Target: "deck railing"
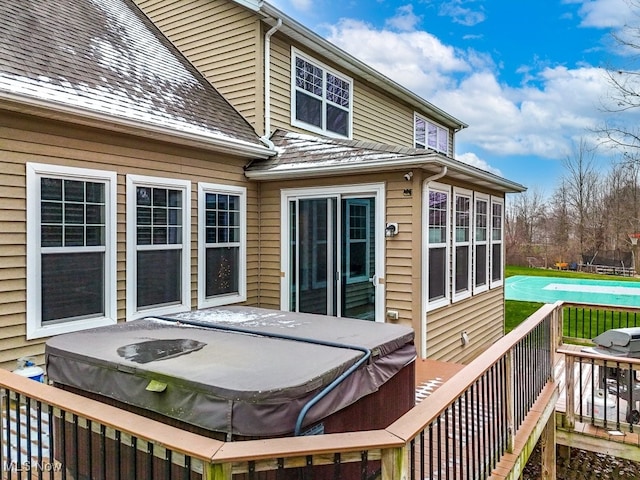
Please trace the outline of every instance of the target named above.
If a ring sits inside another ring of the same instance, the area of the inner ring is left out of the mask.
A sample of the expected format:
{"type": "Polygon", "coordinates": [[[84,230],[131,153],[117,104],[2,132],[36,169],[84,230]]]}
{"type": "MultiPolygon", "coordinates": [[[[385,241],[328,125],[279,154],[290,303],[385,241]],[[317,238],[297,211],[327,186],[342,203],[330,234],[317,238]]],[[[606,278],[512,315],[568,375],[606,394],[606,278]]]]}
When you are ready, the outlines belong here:
{"type": "Polygon", "coordinates": [[[346,478],[395,480],[400,478],[421,479],[486,479],[504,454],[513,450],[514,442],[534,402],[552,379],[555,348],[558,343],[558,305],[546,305],[435,391],[425,400],[384,430],[232,442],[222,442],[190,433],[81,396],[23,378],[6,371],[0,371],[0,395],[2,399],[2,478],[20,478],[171,479],[346,478]]]}
{"type": "Polygon", "coordinates": [[[603,306],[599,306],[587,304],[564,302],[562,310],[563,340],[566,343],[581,344],[591,344],[591,339],[607,330],[614,328],[619,328],[636,327],[640,326],[640,309],[635,308],[603,306]]]}

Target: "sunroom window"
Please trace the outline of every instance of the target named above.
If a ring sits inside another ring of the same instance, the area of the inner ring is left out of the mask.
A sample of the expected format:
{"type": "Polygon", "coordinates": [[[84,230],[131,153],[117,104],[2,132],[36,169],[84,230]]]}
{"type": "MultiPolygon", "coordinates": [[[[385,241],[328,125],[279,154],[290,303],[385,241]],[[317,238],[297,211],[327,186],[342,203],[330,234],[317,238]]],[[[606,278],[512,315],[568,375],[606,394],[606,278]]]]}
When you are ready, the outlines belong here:
{"type": "Polygon", "coordinates": [[[488,289],[489,256],[488,213],[489,197],[477,194],[475,198],[475,206],[474,223],[475,227],[474,234],[474,248],[475,252],[474,265],[474,292],[481,292],[488,289]]]}
{"type": "Polygon", "coordinates": [[[292,111],[292,124],[318,133],[347,138],[351,137],[352,107],[352,80],[293,50],[292,55],[293,60],[292,111]]]}
{"type": "Polygon", "coordinates": [[[449,303],[449,256],[449,226],[450,204],[450,192],[449,187],[443,185],[430,187],[427,192],[427,200],[428,204],[425,210],[427,215],[427,262],[426,266],[427,274],[427,301],[430,308],[435,308],[449,303]]]}
{"type": "Polygon", "coordinates": [[[464,190],[454,189],[455,201],[455,209],[454,218],[455,222],[454,239],[454,259],[455,263],[454,290],[454,300],[468,297],[471,293],[471,192],[464,190]]]}
{"type": "Polygon", "coordinates": [[[448,154],[449,150],[449,130],[416,114],[414,117],[414,128],[415,148],[429,148],[443,153],[448,154]]]}
{"type": "Polygon", "coordinates": [[[490,254],[491,258],[491,287],[497,286],[503,284],[503,225],[504,205],[502,199],[492,197],[491,202],[491,250],[490,254]]]}
{"type": "Polygon", "coordinates": [[[28,240],[28,304],[27,337],[33,338],[114,323],[116,319],[115,276],[115,173],[37,164],[27,164],[28,240]]]}

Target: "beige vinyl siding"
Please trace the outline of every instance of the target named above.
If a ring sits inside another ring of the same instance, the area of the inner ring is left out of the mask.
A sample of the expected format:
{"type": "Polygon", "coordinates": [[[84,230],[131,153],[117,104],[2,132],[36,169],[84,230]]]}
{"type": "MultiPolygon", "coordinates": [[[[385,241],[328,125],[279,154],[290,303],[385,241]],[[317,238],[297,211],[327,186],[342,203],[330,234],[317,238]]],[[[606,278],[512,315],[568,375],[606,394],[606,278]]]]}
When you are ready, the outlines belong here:
{"type": "Polygon", "coordinates": [[[263,86],[262,69],[262,47],[261,22],[254,13],[232,2],[225,0],[182,0],[178,2],[170,0],[135,0],[140,8],[239,112],[259,131],[263,130],[262,99],[263,86]]]}
{"type": "Polygon", "coordinates": [[[504,302],[504,292],[502,286],[450,305],[427,314],[427,354],[429,358],[445,361],[463,363],[468,363],[488,348],[492,344],[503,336],[504,302]],[[462,346],[461,333],[465,330],[470,338],[468,345],[462,346]]]}
{"type": "Polygon", "coordinates": [[[172,146],[157,142],[146,142],[115,134],[105,134],[92,130],[9,114],[0,114],[0,163],[3,173],[0,177],[0,193],[3,207],[0,219],[0,368],[15,368],[15,358],[26,355],[35,355],[41,363],[44,339],[26,342],[26,175],[25,164],[29,162],[113,171],[117,173],[117,305],[119,320],[125,319],[126,267],[126,241],[125,190],[126,174],[133,174],[192,180],[191,211],[191,300],[192,308],[197,307],[197,181],[246,186],[248,210],[247,229],[247,304],[257,305],[259,300],[257,279],[258,273],[257,184],[247,182],[243,170],[246,160],[225,155],[172,146]]]}

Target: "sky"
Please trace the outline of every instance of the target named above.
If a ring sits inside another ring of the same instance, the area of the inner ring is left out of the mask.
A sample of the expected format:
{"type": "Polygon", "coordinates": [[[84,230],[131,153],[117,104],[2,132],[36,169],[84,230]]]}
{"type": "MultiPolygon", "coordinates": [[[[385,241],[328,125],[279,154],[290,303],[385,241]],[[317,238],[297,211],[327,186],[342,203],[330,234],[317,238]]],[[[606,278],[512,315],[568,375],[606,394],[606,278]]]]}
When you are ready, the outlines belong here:
{"type": "Polygon", "coordinates": [[[602,146],[597,131],[607,122],[614,121],[632,125],[640,123],[640,112],[630,111],[613,116],[605,107],[611,103],[611,86],[607,79],[607,71],[613,68],[630,68],[632,60],[611,35],[621,34],[625,25],[640,25],[640,6],[634,11],[625,0],[271,0],[271,4],[313,31],[470,126],[456,135],[456,158],[502,176],[546,196],[553,192],[566,172],[562,162],[575,157],[581,142],[598,148],[595,152],[597,166],[604,175],[610,163],[620,159],[620,153],[602,146]]]}

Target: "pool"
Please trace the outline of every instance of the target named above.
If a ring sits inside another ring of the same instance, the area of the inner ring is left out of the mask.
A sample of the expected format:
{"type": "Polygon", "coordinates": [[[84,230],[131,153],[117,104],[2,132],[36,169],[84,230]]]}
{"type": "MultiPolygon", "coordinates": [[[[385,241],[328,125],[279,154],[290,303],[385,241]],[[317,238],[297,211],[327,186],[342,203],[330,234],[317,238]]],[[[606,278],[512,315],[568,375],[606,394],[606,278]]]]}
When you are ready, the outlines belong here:
{"type": "Polygon", "coordinates": [[[525,276],[514,276],[506,279],[505,288],[505,298],[508,300],[529,301],[547,303],[553,303],[560,300],[564,301],[616,306],[635,307],[640,307],[640,282],[635,282],[608,280],[594,280],[571,278],[525,276]]]}

